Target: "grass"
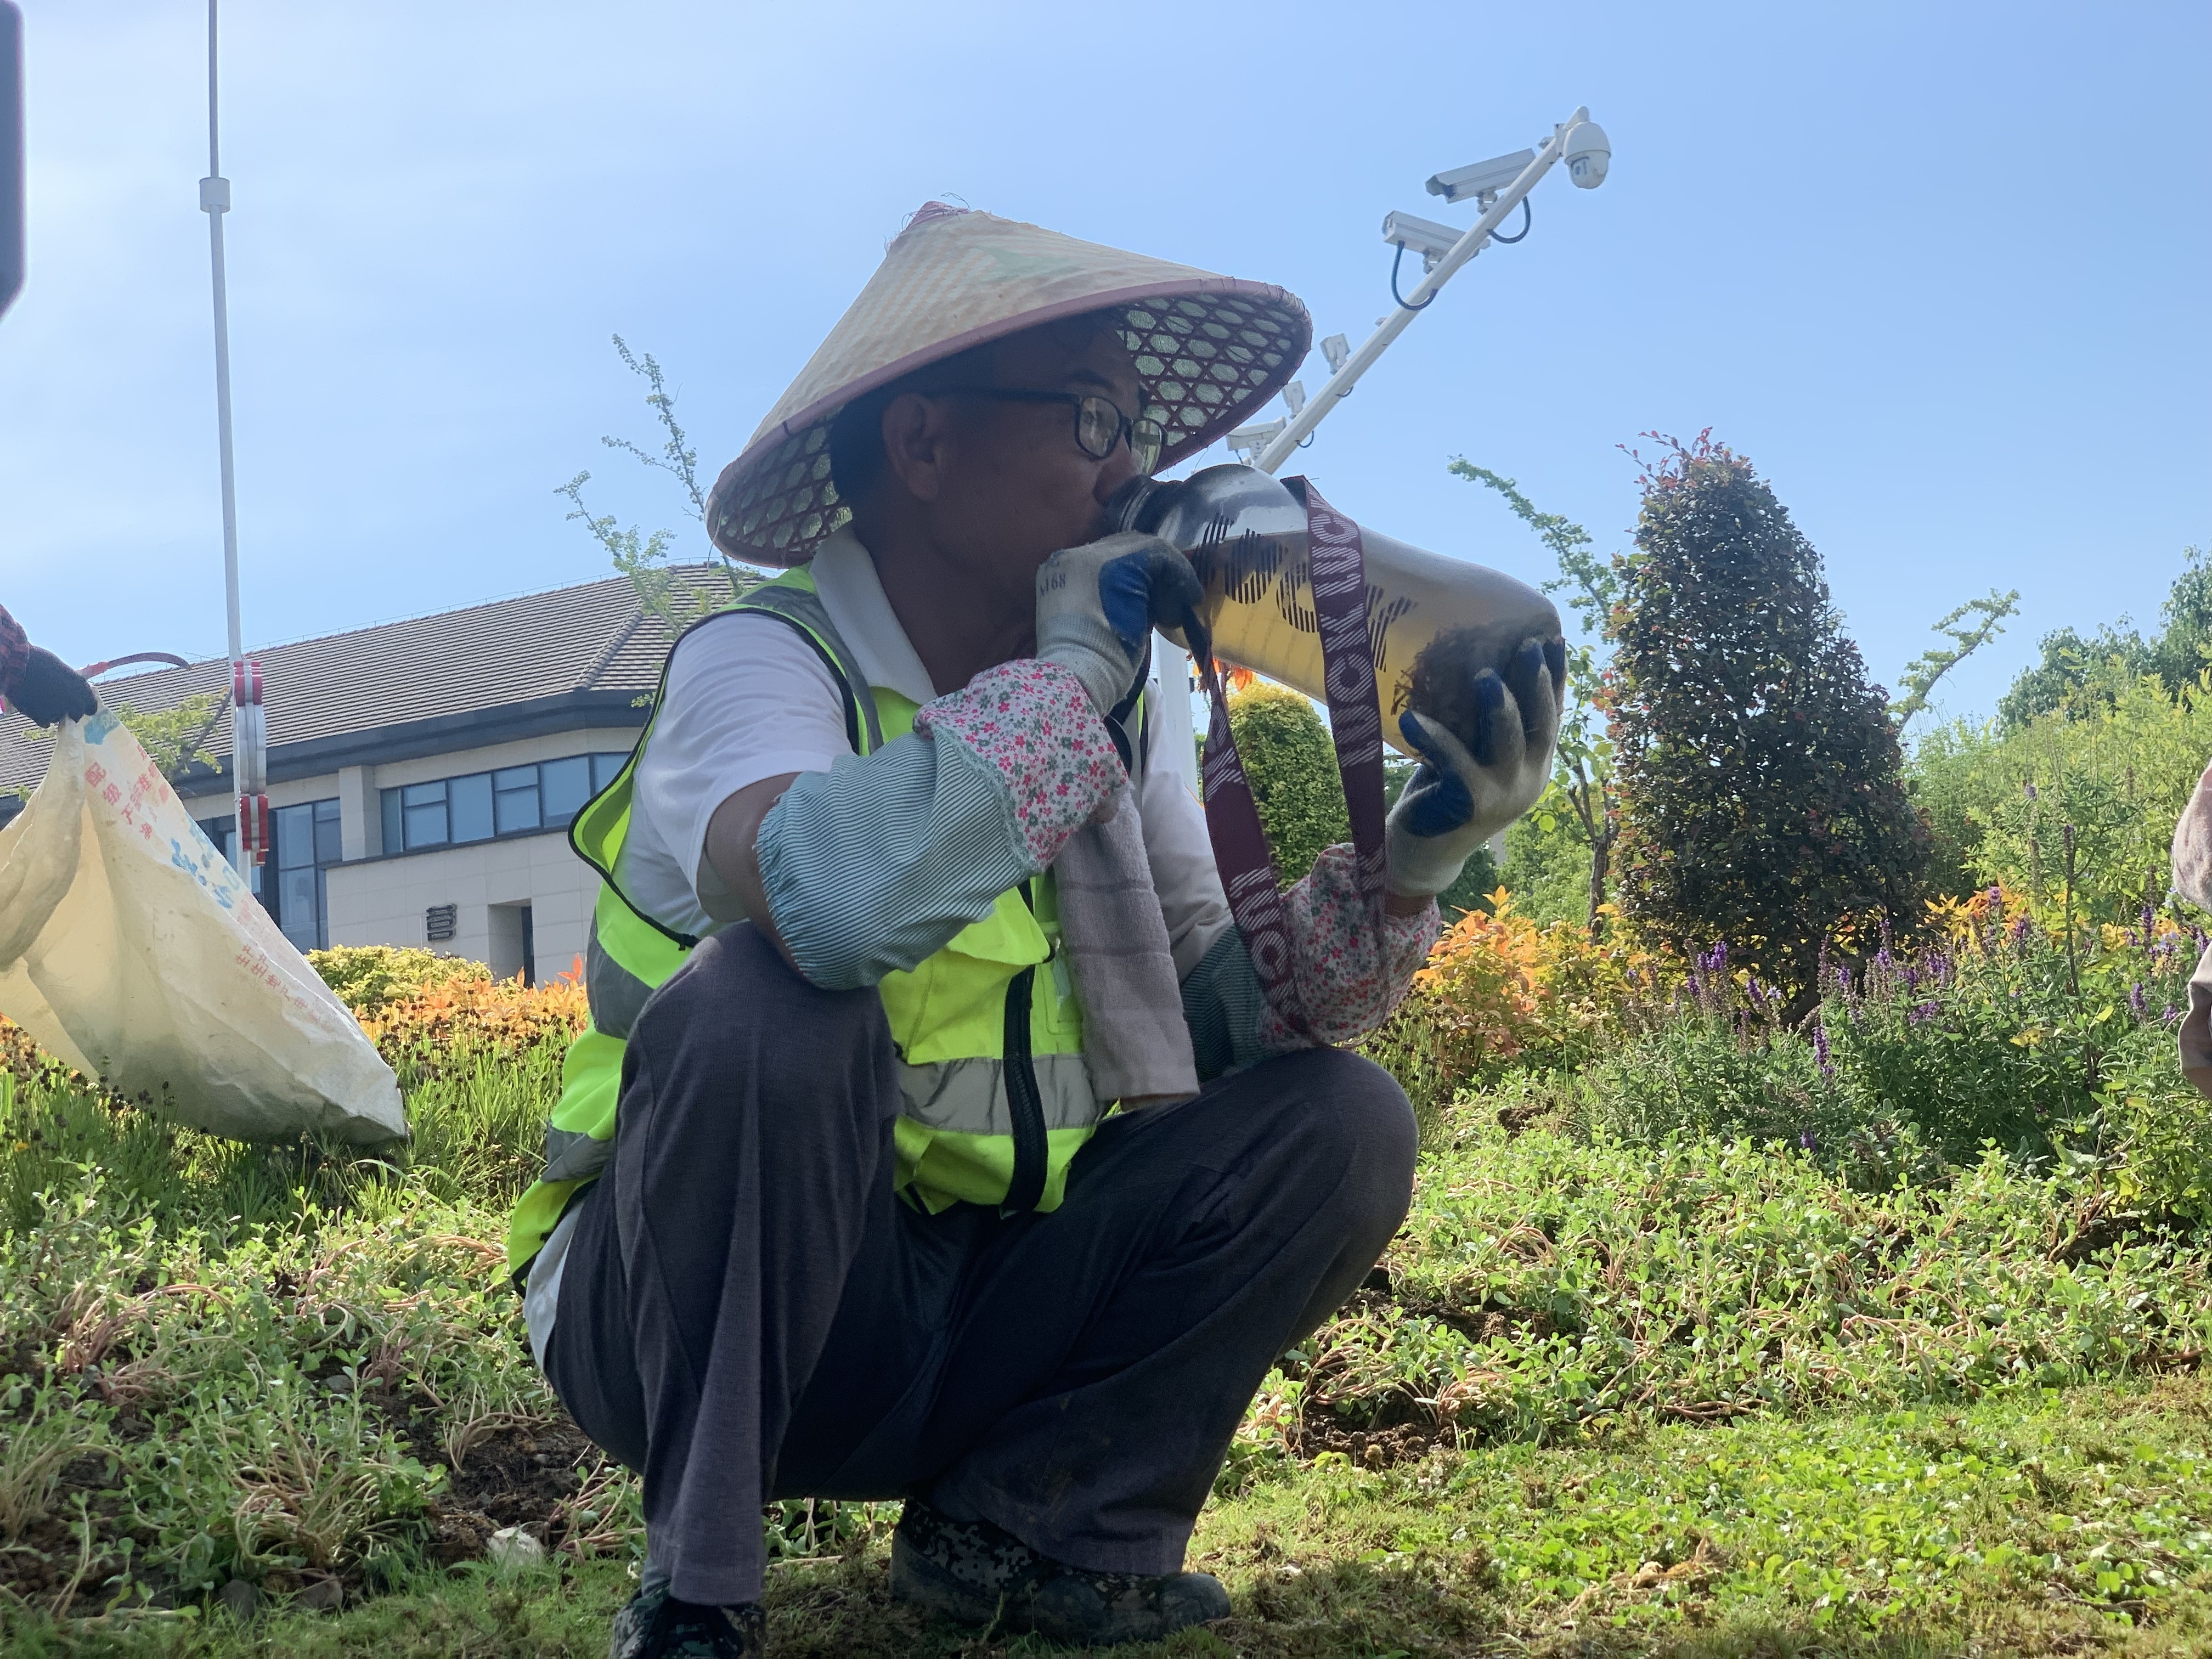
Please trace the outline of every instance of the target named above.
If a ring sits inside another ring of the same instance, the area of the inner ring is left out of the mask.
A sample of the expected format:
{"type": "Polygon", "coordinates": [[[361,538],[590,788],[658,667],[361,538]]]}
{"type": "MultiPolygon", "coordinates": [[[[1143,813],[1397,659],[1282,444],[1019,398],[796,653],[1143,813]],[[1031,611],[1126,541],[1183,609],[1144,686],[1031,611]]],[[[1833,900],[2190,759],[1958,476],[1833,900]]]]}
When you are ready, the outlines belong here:
{"type": "MultiPolygon", "coordinates": [[[[2212,1251],[2084,1174],[2038,1172],[1996,1156],[1921,1185],[1864,1192],[1799,1150],[1707,1139],[1626,1146],[1540,1125],[1509,1134],[1486,1102],[1456,1109],[1425,1160],[1416,1210],[1377,1276],[1263,1389],[1199,1529],[1193,1559],[1231,1584],[1235,1617],[1157,1650],[1180,1655],[2152,1653],[2212,1651],[2212,1391],[2200,1364],[2212,1323],[2212,1251]]],[[[556,1044],[537,1038],[508,1053],[440,1056],[407,1073],[416,1141],[403,1159],[315,1146],[243,1147],[167,1126],[34,1067],[0,1073],[0,1634],[7,1654],[594,1655],[628,1587],[638,1542],[635,1484],[576,1437],[530,1364],[495,1248],[541,1127],[556,1044]],[[550,1547],[545,1566],[501,1570],[484,1559],[489,1534],[518,1524],[550,1547]]],[[[1042,1652],[1041,1644],[919,1624],[884,1595],[887,1507],[771,1514],[775,1650],[852,1658],[1042,1652]]]]}
{"type": "MultiPolygon", "coordinates": [[[[1722,1431],[1680,1425],[1564,1449],[1518,1442],[1367,1472],[1334,1456],[1209,1510],[1192,1558],[1230,1583],[1237,1610],[1225,1624],[1127,1656],[1419,1656],[1507,1652],[1644,1655],[2200,1653],[2212,1638],[2212,1389],[2196,1377],[2003,1398],[1972,1407],[1760,1422],[1722,1431]]],[[[275,1613],[241,1628],[228,1613],[13,1625],[9,1652],[155,1655],[593,1656],[604,1651],[606,1619],[629,1589],[620,1563],[599,1561],[509,1574],[484,1566],[403,1577],[387,1595],[335,1618],[275,1613]]],[[[842,1659],[1042,1653],[1043,1644],[925,1625],[886,1601],[880,1537],[843,1556],[776,1570],[769,1601],[775,1651],[842,1659]]]]}

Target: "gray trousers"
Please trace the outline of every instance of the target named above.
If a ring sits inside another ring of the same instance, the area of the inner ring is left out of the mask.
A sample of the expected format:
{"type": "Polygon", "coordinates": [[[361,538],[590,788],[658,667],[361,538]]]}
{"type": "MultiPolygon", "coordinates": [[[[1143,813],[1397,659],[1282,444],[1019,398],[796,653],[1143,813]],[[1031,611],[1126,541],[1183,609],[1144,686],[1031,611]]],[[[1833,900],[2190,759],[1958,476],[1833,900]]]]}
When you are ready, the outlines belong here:
{"type": "Polygon", "coordinates": [[[929,1216],[895,1194],[896,1053],[875,992],[823,992],[797,977],[757,931],[744,925],[708,940],[646,1006],[629,1040],[612,1165],[580,1200],[545,1369],[571,1415],[601,1448],[641,1474],[653,1565],[682,1600],[725,1606],[758,1599],[763,1575],[762,1506],[771,1497],[923,1498],[949,1516],[994,1522],[1048,1557],[1093,1571],[1173,1572],[1239,1419],[1270,1365],[1357,1287],[1403,1218],[1410,1197],[1417,1132],[1404,1095],[1381,1068],[1340,1050],[1292,1053],[1212,1083],[1193,1102],[1109,1118],[1074,1161],[1060,1209],[1008,1218],[968,1204],[929,1216]]]}

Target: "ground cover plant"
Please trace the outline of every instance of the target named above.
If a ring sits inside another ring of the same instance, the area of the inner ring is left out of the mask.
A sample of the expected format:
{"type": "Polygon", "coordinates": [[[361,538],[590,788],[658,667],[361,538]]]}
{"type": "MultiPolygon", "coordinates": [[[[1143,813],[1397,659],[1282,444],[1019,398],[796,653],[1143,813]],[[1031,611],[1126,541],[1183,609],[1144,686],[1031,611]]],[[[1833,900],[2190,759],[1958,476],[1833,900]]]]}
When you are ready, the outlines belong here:
{"type": "MultiPolygon", "coordinates": [[[[1193,1551],[1233,1588],[1236,1617],[1164,1650],[1185,1654],[1916,1651],[2185,1650],[2212,1636],[2212,1405],[2198,1371],[2212,1323],[2212,1253],[2181,1221],[2124,1192],[2106,1159],[2027,1160],[1997,1146],[1881,1182],[1815,1146],[1680,1127],[1632,1139],[1601,1117],[1591,1079],[1625,1054],[1695,1019],[1748,1055],[1775,1048],[1740,1006],[1651,971],[1651,1000],[1680,1003],[1669,1024],[1591,1034],[1574,1010],[1621,1002],[1629,946],[1578,953],[1500,905],[1438,958],[1437,994],[1498,977],[1462,959],[1493,945],[1527,971],[1516,1018],[1541,1014],[1522,1052],[1578,1061],[1579,1070],[1508,1068],[1436,1105],[1413,1214],[1354,1302],[1271,1375],[1236,1443],[1193,1551]]],[[[496,1249],[507,1201],[528,1177],[562,1043],[581,1014],[573,985],[532,992],[463,977],[363,1016],[406,1080],[416,1139],[405,1155],[234,1145],[160,1123],[13,1044],[0,1093],[0,1624],[9,1653],[598,1654],[640,1543],[635,1484],[578,1436],[531,1368],[496,1249]]],[[[769,1514],[777,1651],[864,1656],[1039,1651],[1037,1644],[926,1625],[887,1601],[883,1573],[892,1506],[790,1505],[769,1514]]]]}

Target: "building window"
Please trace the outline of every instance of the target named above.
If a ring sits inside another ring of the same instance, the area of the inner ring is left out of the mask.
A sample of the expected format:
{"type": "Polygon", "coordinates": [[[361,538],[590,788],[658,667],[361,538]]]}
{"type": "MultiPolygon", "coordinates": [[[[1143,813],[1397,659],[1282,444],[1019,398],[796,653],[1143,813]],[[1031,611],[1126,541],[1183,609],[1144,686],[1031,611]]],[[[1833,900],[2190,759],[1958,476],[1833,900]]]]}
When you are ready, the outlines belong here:
{"type": "Polygon", "coordinates": [[[382,790],[381,801],[385,854],[410,853],[566,828],[592,795],[611,781],[629,757],[620,752],[600,752],[382,790]]]}
{"type": "Polygon", "coordinates": [[[272,914],[285,934],[302,952],[329,946],[326,869],[342,859],[339,802],[334,799],[273,810],[270,862],[276,869],[272,914]]]}

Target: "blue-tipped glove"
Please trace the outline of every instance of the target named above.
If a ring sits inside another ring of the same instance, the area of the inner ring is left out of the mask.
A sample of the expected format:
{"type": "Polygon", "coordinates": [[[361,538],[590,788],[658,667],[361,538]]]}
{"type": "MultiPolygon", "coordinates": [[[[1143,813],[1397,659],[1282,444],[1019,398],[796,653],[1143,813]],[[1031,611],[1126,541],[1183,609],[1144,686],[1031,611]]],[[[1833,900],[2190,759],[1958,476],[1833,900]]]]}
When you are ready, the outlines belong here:
{"type": "Polygon", "coordinates": [[[1438,721],[1409,710],[1399,716],[1400,730],[1408,745],[1423,757],[1386,822],[1387,887],[1407,898],[1433,896],[1450,888],[1475,850],[1532,807],[1547,787],[1558,737],[1565,678],[1565,645],[1558,639],[1529,638],[1515,651],[1503,675],[1487,667],[1475,672],[1471,689],[1474,722],[1472,745],[1464,744],[1438,721]]]}
{"type": "Polygon", "coordinates": [[[1148,635],[1158,626],[1179,627],[1203,597],[1201,586],[1187,557],[1160,537],[1127,531],[1052,555],[1039,569],[1036,583],[1036,656],[1073,671],[1102,715],[1112,710],[1127,696],[1149,658],[1148,635]]]}

